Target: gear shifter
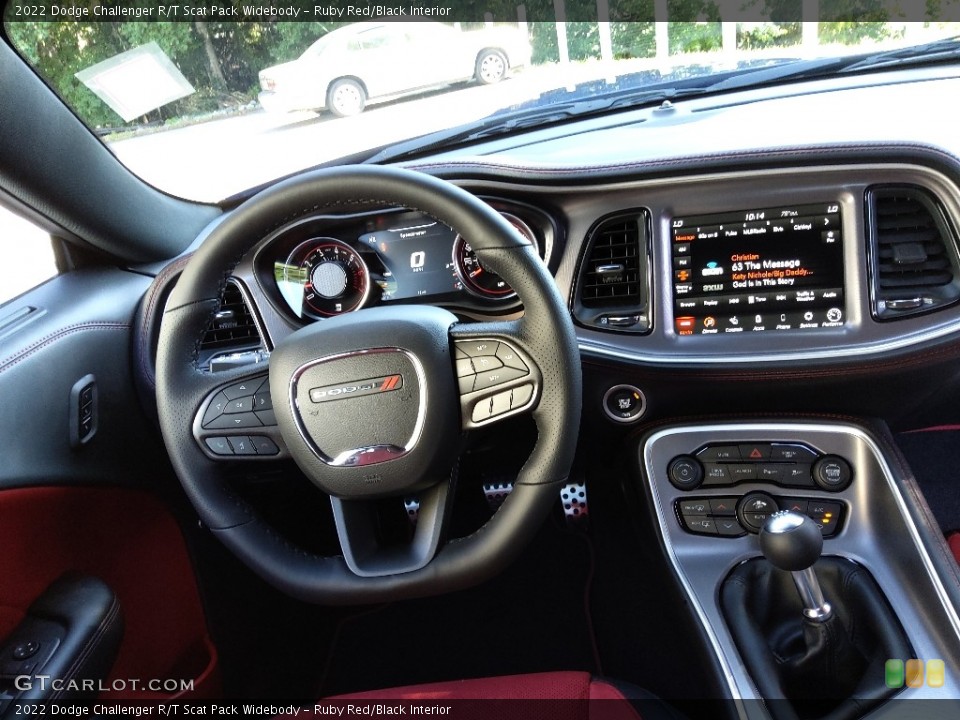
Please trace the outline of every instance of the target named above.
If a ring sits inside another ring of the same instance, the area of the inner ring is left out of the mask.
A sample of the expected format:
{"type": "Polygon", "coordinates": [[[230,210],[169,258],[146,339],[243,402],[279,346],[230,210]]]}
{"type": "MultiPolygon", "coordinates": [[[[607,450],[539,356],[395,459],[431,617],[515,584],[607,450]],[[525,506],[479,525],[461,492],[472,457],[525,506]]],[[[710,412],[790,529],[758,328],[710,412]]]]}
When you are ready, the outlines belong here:
{"type": "Polygon", "coordinates": [[[791,511],[779,511],[771,515],[760,530],[759,537],[760,549],[764,556],[774,567],[790,572],[804,606],[802,615],[810,621],[825,622],[832,616],[831,606],[825,599],[818,579],[812,567],[820,557],[823,545],[822,535],[817,525],[807,516],[791,511]]]}
{"type": "Polygon", "coordinates": [[[865,567],[844,557],[820,555],[825,542],[817,525],[803,514],[787,511],[770,515],[759,532],[759,545],[764,557],[747,560],[732,569],[720,588],[721,607],[738,649],[774,720],[854,720],[896,692],[884,683],[884,664],[887,659],[912,657],[912,649],[895,614],[865,567]]]}

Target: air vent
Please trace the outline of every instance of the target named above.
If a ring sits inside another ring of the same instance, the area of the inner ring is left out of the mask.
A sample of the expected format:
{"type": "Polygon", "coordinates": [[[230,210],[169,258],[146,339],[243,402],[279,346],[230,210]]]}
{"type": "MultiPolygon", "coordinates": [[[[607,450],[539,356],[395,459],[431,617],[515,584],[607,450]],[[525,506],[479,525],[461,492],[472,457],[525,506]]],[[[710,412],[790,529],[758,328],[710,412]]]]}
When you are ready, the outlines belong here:
{"type": "Polygon", "coordinates": [[[893,319],[940,308],[953,303],[960,297],[956,240],[937,201],[925,189],[909,186],[877,188],[869,192],[868,200],[873,242],[873,279],[874,313],[878,319],[893,319]]]}
{"type": "Polygon", "coordinates": [[[232,282],[226,282],[219,309],[200,343],[201,350],[237,349],[257,346],[261,344],[261,338],[253,317],[245,301],[239,286],[232,282]]]}
{"type": "Polygon", "coordinates": [[[591,245],[590,252],[583,265],[581,299],[585,306],[620,305],[639,300],[640,295],[640,225],[637,217],[608,220],[595,230],[591,245]]]}
{"type": "Polygon", "coordinates": [[[650,330],[648,307],[648,217],[645,211],[635,212],[609,217],[598,222],[588,236],[586,253],[581,261],[574,312],[577,319],[584,325],[620,331],[645,332],[650,330]]]}

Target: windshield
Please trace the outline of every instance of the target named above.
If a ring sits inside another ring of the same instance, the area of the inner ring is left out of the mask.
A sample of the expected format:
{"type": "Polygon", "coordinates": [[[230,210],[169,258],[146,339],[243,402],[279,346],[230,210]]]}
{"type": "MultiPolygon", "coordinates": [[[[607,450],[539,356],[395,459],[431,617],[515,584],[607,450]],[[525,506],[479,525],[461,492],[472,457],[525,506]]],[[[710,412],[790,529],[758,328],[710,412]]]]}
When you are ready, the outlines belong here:
{"type": "MultiPolygon", "coordinates": [[[[180,197],[214,202],[303,169],[340,160],[383,160],[581,116],[750,86],[846,72],[865,72],[905,63],[956,60],[956,42],[928,45],[960,34],[960,24],[928,16],[922,21],[904,22],[895,3],[871,0],[832,18],[822,4],[817,22],[802,22],[800,0],[758,0],[737,10],[737,22],[725,20],[723,4],[700,0],[658,0],[645,3],[537,2],[520,5],[489,0],[457,6],[412,5],[399,7],[332,2],[304,4],[295,0],[136,1],[124,4],[81,2],[6,5],[4,30],[17,50],[124,164],[156,187],[180,197]]],[[[955,7],[952,1],[927,5],[927,14],[955,7]]]]}

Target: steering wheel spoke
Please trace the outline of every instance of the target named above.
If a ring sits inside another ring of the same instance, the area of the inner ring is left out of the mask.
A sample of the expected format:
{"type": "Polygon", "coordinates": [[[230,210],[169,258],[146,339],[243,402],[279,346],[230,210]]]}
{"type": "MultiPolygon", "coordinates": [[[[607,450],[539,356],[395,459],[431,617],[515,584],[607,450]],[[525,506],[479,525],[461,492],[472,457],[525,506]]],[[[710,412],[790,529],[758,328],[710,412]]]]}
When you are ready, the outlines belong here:
{"type": "Polygon", "coordinates": [[[476,323],[455,325],[450,330],[460,396],[462,427],[468,429],[491,425],[504,419],[534,410],[539,398],[542,381],[540,370],[530,355],[522,349],[521,321],[495,323],[476,323]]]}
{"type": "MultiPolygon", "coordinates": [[[[346,500],[330,497],[338,536],[346,565],[356,576],[369,578],[380,577],[416,571],[424,567],[432,560],[438,549],[452,501],[451,481],[447,480],[436,484],[417,494],[419,505],[412,535],[407,543],[382,543],[378,538],[378,528],[377,503],[365,500],[346,500]]],[[[401,501],[399,497],[394,499],[399,508],[401,501]]]]}

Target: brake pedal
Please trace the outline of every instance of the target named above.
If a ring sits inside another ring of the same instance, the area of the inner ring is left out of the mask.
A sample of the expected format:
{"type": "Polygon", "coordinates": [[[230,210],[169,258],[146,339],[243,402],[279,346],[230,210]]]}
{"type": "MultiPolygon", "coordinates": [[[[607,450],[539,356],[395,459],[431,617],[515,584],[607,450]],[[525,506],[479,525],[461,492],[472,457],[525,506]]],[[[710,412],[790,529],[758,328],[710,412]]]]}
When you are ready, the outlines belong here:
{"type": "Polygon", "coordinates": [[[575,526],[582,526],[588,521],[589,513],[585,483],[569,483],[561,488],[560,495],[566,521],[568,525],[575,526]]]}

